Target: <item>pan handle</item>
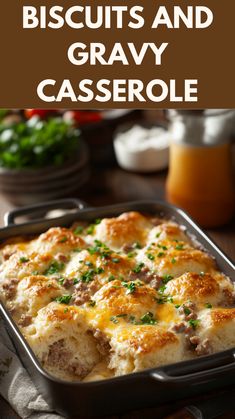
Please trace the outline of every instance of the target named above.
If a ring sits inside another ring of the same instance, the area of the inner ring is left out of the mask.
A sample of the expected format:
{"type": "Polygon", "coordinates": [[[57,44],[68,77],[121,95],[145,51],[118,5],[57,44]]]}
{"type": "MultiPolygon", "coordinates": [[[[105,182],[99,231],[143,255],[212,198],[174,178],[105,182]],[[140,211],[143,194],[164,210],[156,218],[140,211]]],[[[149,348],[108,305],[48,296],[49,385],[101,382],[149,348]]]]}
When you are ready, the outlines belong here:
{"type": "Polygon", "coordinates": [[[235,373],[235,361],[234,363],[235,354],[233,354],[232,361],[230,358],[230,362],[225,365],[216,366],[212,366],[206,369],[199,371],[186,373],[182,375],[172,374],[166,369],[152,371],[151,374],[152,378],[163,383],[170,384],[197,385],[201,382],[206,380],[211,381],[218,380],[218,376],[225,375],[229,373],[235,373]]]}
{"type": "Polygon", "coordinates": [[[6,213],[4,217],[4,223],[6,227],[12,225],[16,225],[15,221],[17,217],[21,216],[44,213],[54,209],[82,209],[88,206],[85,202],[79,199],[72,198],[70,199],[64,199],[46,202],[42,203],[15,209],[6,213]]]}

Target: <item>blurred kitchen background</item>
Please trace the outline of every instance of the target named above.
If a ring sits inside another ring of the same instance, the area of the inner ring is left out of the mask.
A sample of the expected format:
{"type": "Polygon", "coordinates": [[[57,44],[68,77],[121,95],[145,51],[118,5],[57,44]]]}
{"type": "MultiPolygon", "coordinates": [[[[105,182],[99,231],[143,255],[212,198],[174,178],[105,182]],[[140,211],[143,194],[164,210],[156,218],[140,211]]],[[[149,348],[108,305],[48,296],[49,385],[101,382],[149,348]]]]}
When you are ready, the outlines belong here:
{"type": "Polygon", "coordinates": [[[65,197],[79,197],[92,206],[97,206],[142,199],[148,200],[157,199],[165,200],[183,208],[204,227],[211,228],[227,225],[234,225],[235,193],[235,110],[211,110],[207,109],[194,111],[166,110],[113,110],[103,111],[59,110],[38,110],[34,109],[18,110],[0,109],[0,174],[1,214],[15,206],[30,205],[65,197]]]}

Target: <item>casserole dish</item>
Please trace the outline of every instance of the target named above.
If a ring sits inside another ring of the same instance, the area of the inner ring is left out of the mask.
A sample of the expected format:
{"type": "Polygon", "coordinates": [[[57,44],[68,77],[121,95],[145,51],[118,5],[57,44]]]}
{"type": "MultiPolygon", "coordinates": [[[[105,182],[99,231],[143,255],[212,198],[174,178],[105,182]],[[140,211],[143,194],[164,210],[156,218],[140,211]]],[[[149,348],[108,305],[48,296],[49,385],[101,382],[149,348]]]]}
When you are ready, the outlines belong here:
{"type": "MultiPolygon", "coordinates": [[[[41,368],[40,364],[9,314],[8,310],[1,303],[1,311],[22,360],[40,391],[51,406],[58,412],[67,417],[83,417],[99,415],[110,415],[133,409],[155,406],[160,403],[196,394],[217,388],[231,385],[235,383],[234,372],[235,372],[234,349],[197,359],[164,366],[136,373],[109,379],[104,381],[88,382],[67,382],[51,376],[41,368]]],[[[68,226],[78,219],[88,221],[109,216],[116,216],[123,212],[132,211],[138,211],[161,216],[167,218],[174,218],[176,222],[185,226],[190,234],[194,236],[196,240],[214,256],[221,271],[234,280],[234,265],[183,211],[164,203],[155,201],[145,201],[121,204],[99,208],[86,208],[84,203],[78,200],[63,200],[20,209],[7,214],[5,218],[5,228],[1,229],[1,240],[20,235],[29,235],[41,233],[51,227],[56,226],[68,226]],[[47,212],[52,209],[77,207],[77,209],[71,213],[52,219],[38,219],[20,224],[15,224],[17,217],[27,215],[36,215],[47,212]]]]}

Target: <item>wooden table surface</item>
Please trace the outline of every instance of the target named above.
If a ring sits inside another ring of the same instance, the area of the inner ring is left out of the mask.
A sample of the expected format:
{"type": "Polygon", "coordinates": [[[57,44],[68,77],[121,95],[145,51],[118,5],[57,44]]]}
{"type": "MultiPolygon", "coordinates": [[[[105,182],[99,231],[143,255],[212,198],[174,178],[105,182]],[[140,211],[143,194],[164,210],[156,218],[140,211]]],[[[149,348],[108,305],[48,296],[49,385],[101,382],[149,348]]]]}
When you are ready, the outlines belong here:
{"type": "MultiPolygon", "coordinates": [[[[141,199],[160,199],[164,200],[164,189],[166,173],[146,175],[141,175],[128,173],[116,167],[103,170],[96,170],[93,174],[87,186],[83,190],[78,193],[78,197],[82,198],[88,203],[94,206],[98,206],[141,199]]],[[[191,417],[183,411],[179,413],[172,413],[172,409],[176,411],[187,403],[185,401],[175,404],[166,406],[162,409],[149,409],[139,412],[134,412],[121,416],[122,419],[159,418],[165,417],[171,413],[171,419],[185,419],[191,417]]],[[[235,260],[235,219],[230,225],[216,230],[209,230],[210,235],[229,257],[235,260]]],[[[14,419],[18,417],[4,400],[0,398],[0,419],[14,419]]],[[[3,217],[6,211],[10,210],[13,207],[0,196],[0,224],[3,225],[3,217]]],[[[235,412],[220,417],[228,419],[235,419],[235,412]]]]}

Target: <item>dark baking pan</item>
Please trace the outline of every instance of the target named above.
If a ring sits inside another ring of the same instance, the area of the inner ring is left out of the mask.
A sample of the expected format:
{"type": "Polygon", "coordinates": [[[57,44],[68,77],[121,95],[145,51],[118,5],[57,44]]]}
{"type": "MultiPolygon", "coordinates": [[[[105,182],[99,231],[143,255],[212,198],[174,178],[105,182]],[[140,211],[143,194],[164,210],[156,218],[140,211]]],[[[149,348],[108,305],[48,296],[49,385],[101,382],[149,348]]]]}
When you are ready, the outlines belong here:
{"type": "MultiPolygon", "coordinates": [[[[40,391],[53,409],[67,417],[83,417],[103,415],[112,415],[130,410],[157,406],[164,403],[210,391],[214,389],[235,385],[235,348],[216,354],[188,361],[156,368],[103,381],[84,383],[63,381],[53,377],[44,371],[28,345],[5,307],[1,304],[1,311],[16,347],[22,360],[40,391]]],[[[144,201],[121,204],[97,208],[89,208],[80,200],[62,200],[19,209],[8,213],[5,218],[5,228],[0,229],[0,237],[2,241],[13,236],[38,234],[53,226],[69,226],[76,220],[91,220],[108,216],[116,216],[125,211],[135,210],[175,219],[180,224],[184,225],[189,233],[215,258],[220,269],[233,280],[235,280],[235,269],[233,264],[212,241],[182,210],[161,202],[153,201],[144,201]],[[53,209],[73,207],[74,211],[63,216],[52,219],[36,219],[19,224],[15,224],[18,217],[27,216],[34,217],[53,209]]]]}

